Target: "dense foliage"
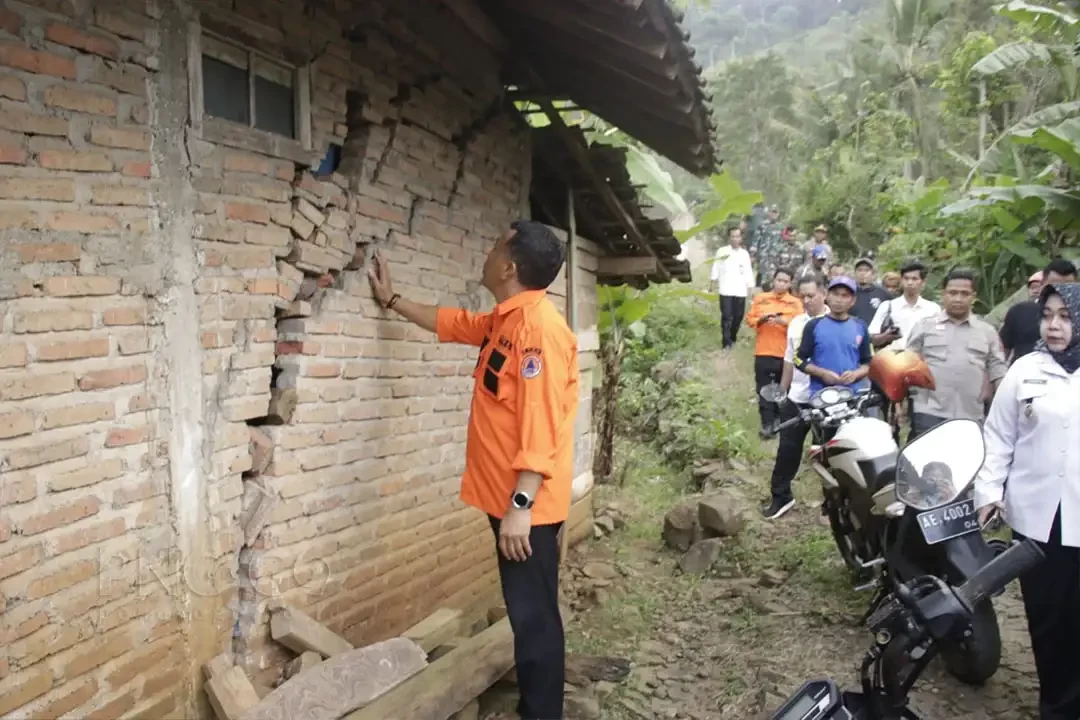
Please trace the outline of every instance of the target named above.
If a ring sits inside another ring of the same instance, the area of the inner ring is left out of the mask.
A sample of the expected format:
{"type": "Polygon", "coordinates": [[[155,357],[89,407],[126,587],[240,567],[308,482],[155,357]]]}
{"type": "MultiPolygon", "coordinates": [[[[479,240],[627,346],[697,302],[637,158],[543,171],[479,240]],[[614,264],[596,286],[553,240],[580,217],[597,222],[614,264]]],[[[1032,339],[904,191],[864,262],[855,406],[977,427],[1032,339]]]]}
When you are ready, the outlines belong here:
{"type": "MultiPolygon", "coordinates": [[[[1080,164],[1080,64],[1074,51],[1080,29],[1075,3],[979,0],[868,0],[864,2],[826,2],[703,0],[687,3],[687,23],[699,55],[716,61],[707,72],[717,123],[716,143],[730,173],[748,187],[762,189],[768,201],[781,203],[786,218],[803,226],[823,221],[831,226],[834,247],[850,257],[873,249],[890,264],[916,253],[932,264],[936,278],[957,262],[974,266],[981,274],[980,303],[984,311],[1012,293],[1029,273],[1054,255],[1076,255],[1080,222],[1080,193],[1075,176],[1080,164]]],[[[676,173],[675,184],[694,208],[708,194],[704,186],[676,173]]]]}

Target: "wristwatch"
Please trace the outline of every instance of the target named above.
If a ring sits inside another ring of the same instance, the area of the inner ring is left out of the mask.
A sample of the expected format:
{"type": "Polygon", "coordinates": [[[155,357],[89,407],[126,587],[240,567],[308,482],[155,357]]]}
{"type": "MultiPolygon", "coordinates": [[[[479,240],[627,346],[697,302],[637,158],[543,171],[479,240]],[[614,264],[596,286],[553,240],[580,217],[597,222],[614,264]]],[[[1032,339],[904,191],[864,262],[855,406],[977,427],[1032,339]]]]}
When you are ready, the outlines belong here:
{"type": "Polygon", "coordinates": [[[512,493],[511,500],[511,505],[514,509],[523,510],[532,508],[535,500],[526,492],[518,490],[512,493]]]}

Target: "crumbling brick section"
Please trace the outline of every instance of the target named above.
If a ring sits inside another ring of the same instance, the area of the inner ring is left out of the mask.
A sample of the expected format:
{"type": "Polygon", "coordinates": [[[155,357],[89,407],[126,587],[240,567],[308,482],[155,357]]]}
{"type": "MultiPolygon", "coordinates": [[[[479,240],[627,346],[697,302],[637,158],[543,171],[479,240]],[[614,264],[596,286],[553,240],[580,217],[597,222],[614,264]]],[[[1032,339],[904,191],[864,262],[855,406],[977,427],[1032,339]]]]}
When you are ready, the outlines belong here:
{"type": "Polygon", "coordinates": [[[268,601],[282,597],[359,645],[391,636],[439,606],[486,606],[497,591],[494,554],[486,518],[458,501],[475,349],[435,344],[433,336],[385,312],[373,302],[365,272],[376,245],[393,265],[395,287],[413,300],[479,309],[485,301],[476,282],[490,243],[526,208],[530,154],[525,130],[501,102],[496,62],[486,77],[458,78],[430,56],[408,56],[414,47],[393,33],[409,33],[403,24],[391,29],[373,27],[351,47],[331,44],[312,73],[318,134],[343,146],[341,171],[325,178],[285,161],[199,142],[193,145],[204,214],[200,216],[204,346],[211,350],[204,372],[221,399],[223,433],[215,466],[223,491],[212,510],[235,554],[239,581],[232,646],[235,661],[268,683],[289,654],[269,637],[268,601]]]}

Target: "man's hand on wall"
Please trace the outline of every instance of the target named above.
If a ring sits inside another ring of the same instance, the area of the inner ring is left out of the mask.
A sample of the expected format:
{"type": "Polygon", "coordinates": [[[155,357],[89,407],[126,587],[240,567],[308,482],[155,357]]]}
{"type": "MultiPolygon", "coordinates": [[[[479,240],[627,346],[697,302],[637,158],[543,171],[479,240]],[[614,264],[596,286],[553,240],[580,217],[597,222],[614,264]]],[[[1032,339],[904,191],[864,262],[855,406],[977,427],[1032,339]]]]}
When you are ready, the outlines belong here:
{"type": "Polygon", "coordinates": [[[393,295],[393,289],[388,264],[377,249],[372,257],[372,261],[368,271],[368,275],[375,298],[381,306],[385,307],[393,295]]]}

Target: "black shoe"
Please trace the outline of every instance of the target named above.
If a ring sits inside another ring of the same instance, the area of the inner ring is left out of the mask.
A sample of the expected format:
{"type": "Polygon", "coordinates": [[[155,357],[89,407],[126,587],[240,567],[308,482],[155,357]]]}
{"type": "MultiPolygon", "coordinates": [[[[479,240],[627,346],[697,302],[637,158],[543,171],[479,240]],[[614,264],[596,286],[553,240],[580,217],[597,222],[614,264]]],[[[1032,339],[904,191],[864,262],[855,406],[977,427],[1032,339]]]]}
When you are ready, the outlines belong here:
{"type": "Polygon", "coordinates": [[[779,518],[793,508],[796,500],[792,499],[785,503],[775,500],[772,501],[770,505],[763,510],[763,514],[766,519],[773,520],[779,518]]]}

